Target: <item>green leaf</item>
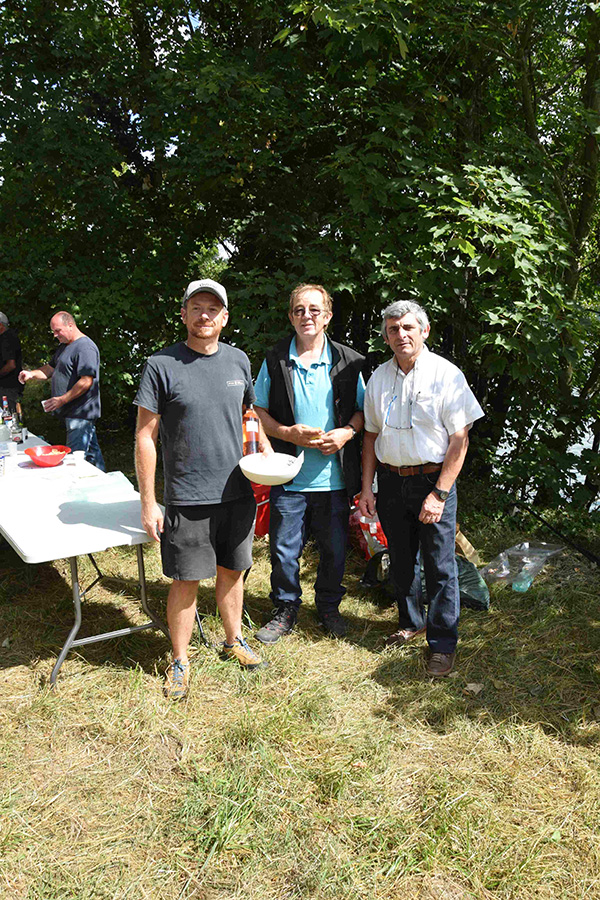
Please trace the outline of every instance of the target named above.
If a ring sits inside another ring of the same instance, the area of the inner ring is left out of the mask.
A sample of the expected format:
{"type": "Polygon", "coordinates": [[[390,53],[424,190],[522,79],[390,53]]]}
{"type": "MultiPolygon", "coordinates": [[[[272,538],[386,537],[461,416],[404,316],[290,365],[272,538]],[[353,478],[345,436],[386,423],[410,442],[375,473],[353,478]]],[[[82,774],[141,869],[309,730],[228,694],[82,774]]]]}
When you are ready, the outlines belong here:
{"type": "Polygon", "coordinates": [[[285,27],[278,32],[275,36],[272,41],[273,43],[278,42],[283,42],[287,37],[290,33],[291,29],[290,27],[285,27]]]}
{"type": "Polygon", "coordinates": [[[448,246],[457,248],[468,255],[473,258],[477,252],[475,246],[469,241],[465,238],[453,238],[448,242],[448,246]]]}

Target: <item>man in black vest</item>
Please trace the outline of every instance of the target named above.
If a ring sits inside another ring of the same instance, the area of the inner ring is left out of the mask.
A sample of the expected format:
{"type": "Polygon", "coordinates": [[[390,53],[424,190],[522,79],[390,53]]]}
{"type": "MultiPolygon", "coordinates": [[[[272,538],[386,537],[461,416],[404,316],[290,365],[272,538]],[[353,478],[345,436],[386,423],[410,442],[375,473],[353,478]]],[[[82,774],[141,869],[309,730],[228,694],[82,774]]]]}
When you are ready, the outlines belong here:
{"type": "Polygon", "coordinates": [[[305,454],[303,467],[291,483],[272,487],[270,496],[271,598],[274,608],[271,620],[255,635],[261,642],[271,644],[294,628],[301,601],[299,562],[307,537],[312,533],[318,546],[320,558],[315,585],[315,600],[320,621],[327,634],[336,637],[345,636],[347,626],[338,609],[345,591],[341,583],[344,575],[350,497],[354,496],[360,484],[360,447],[356,435],[363,429],[364,357],[345,346],[328,339],[325,332],[332,315],[332,299],[321,285],[303,284],[295,288],[290,297],[289,317],[296,334],[277,343],[266,355],[255,386],[257,412],[275,451],[296,455],[303,449],[305,454]]]}

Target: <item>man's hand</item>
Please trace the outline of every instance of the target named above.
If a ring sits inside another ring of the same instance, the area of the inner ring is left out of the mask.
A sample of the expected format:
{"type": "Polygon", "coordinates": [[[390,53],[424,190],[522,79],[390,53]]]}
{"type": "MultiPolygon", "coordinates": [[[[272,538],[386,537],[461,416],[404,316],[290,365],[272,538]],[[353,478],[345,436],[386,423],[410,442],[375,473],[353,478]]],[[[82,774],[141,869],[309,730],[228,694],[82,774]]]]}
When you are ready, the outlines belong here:
{"type": "Polygon", "coordinates": [[[261,452],[263,456],[267,457],[273,454],[274,452],[273,448],[270,442],[266,438],[259,442],[259,452],[261,452]]]}
{"type": "Polygon", "coordinates": [[[324,434],[323,429],[308,426],[301,424],[296,424],[288,428],[285,439],[293,443],[298,446],[309,447],[315,447],[320,449],[318,443],[324,434]]]}
{"type": "Polygon", "coordinates": [[[164,519],[162,511],[156,502],[147,507],[143,505],[141,513],[141,522],[144,529],[150,538],[157,542],[160,542],[160,534],[162,534],[164,527],[164,519]]]}
{"type": "Polygon", "coordinates": [[[51,412],[56,410],[63,406],[65,402],[63,396],[58,396],[56,397],[52,397],[45,401],[44,402],[44,412],[51,412]]]}
{"type": "Polygon", "coordinates": [[[424,499],[419,517],[419,521],[425,524],[434,524],[440,521],[444,508],[445,504],[435,493],[431,492],[424,499]]]}
{"type": "Polygon", "coordinates": [[[347,442],[353,438],[354,434],[350,428],[346,427],[342,427],[334,429],[323,434],[321,438],[317,443],[313,445],[325,455],[330,455],[339,451],[347,442]]]}
{"type": "Polygon", "coordinates": [[[21,384],[24,384],[33,377],[33,373],[26,370],[21,370],[18,376],[18,379],[21,384]]]}
{"type": "Polygon", "coordinates": [[[375,513],[376,509],[375,504],[375,497],[371,488],[363,488],[358,503],[358,508],[362,516],[371,518],[375,513]]]}

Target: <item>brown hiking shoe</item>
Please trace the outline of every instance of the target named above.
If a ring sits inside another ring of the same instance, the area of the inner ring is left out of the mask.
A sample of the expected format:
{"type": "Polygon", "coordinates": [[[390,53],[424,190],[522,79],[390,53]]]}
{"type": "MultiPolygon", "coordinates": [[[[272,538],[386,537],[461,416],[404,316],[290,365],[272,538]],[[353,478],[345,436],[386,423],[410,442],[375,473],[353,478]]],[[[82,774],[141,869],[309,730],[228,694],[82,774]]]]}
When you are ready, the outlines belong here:
{"type": "Polygon", "coordinates": [[[222,646],[222,656],[225,658],[236,659],[242,667],[249,670],[253,670],[266,667],[268,663],[260,658],[242,637],[235,638],[234,645],[228,645],[225,641],[222,646]]]}
{"type": "Polygon", "coordinates": [[[166,671],[163,693],[168,699],[177,700],[185,698],[187,695],[189,687],[189,662],[184,664],[181,660],[177,658],[170,665],[166,671]]]}
{"type": "Polygon", "coordinates": [[[432,652],[429,657],[427,668],[427,674],[434,677],[440,677],[447,676],[452,672],[454,665],[456,653],[446,653],[432,652]]]}
{"type": "Polygon", "coordinates": [[[385,640],[385,647],[394,647],[401,646],[411,641],[418,636],[426,633],[426,625],[418,630],[400,629],[387,637],[385,640]]]}

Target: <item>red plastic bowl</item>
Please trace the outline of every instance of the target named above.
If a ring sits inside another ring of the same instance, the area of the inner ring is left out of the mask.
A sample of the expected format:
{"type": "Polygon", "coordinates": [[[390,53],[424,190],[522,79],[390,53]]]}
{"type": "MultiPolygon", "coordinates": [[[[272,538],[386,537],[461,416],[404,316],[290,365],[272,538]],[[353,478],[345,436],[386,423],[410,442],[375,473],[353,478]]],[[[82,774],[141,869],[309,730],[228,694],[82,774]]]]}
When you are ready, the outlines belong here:
{"type": "Polygon", "coordinates": [[[25,452],[35,464],[41,467],[51,467],[59,465],[67,454],[71,452],[71,448],[63,445],[54,445],[50,446],[39,446],[25,449],[25,452]]]}

